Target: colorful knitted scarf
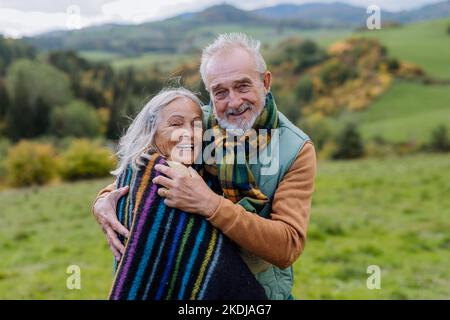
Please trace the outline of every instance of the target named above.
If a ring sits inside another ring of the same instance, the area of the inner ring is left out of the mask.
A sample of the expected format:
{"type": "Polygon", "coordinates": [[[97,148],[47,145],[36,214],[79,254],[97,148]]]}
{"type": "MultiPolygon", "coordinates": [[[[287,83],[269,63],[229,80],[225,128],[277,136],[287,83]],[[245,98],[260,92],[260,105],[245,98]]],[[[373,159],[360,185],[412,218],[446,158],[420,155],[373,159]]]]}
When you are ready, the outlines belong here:
{"type": "Polygon", "coordinates": [[[256,184],[255,179],[249,167],[249,159],[256,156],[257,150],[264,150],[270,142],[271,135],[271,129],[277,129],[279,124],[277,108],[272,94],[269,92],[266,97],[265,105],[262,112],[255,121],[253,128],[258,134],[253,139],[249,139],[245,134],[237,138],[239,139],[233,139],[227,131],[221,128],[217,122],[212,111],[207,121],[207,129],[213,129],[213,136],[211,142],[215,144],[216,148],[224,148],[223,157],[219,163],[204,166],[206,170],[213,175],[218,177],[225,197],[229,199],[234,203],[238,203],[248,211],[255,212],[259,212],[268,201],[267,197],[259,188],[256,184]],[[234,156],[239,147],[246,152],[245,163],[238,163],[237,158],[234,156]],[[267,129],[267,135],[259,135],[259,129],[267,129]],[[225,157],[230,157],[226,160],[225,161],[225,157]]]}
{"type": "MultiPolygon", "coordinates": [[[[166,206],[163,199],[156,193],[159,186],[152,183],[152,179],[161,173],[153,169],[155,164],[166,164],[164,159],[155,153],[148,159],[144,159],[140,170],[135,170],[130,166],[118,177],[117,188],[129,185],[129,193],[119,200],[117,207],[117,215],[120,222],[130,229],[129,241],[120,240],[126,244],[125,252],[118,265],[109,298],[115,300],[182,300],[267,299],[264,290],[239,255],[236,245],[208,222],[203,216],[191,214],[166,206]]],[[[219,187],[208,174],[204,172],[204,179],[213,190],[219,187]]]]}

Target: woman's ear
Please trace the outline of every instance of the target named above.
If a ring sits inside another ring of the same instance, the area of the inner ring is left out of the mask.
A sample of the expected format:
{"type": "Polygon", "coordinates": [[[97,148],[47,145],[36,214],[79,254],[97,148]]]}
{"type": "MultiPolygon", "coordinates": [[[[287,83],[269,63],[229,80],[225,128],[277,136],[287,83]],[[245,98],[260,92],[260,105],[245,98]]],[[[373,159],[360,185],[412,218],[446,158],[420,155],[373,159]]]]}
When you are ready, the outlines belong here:
{"type": "Polygon", "coordinates": [[[265,92],[266,94],[270,91],[272,75],[270,71],[266,71],[264,74],[263,84],[266,92],[265,92]]]}

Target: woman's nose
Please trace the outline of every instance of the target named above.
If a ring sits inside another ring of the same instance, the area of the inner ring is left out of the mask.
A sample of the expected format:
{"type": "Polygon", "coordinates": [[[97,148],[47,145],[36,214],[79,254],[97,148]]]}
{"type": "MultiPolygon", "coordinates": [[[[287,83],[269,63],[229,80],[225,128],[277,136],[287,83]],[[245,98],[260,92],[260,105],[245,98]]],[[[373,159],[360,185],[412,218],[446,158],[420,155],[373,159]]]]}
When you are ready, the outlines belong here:
{"type": "Polygon", "coordinates": [[[189,126],[183,128],[181,133],[180,131],[179,141],[181,142],[185,141],[189,141],[192,139],[193,135],[193,128],[189,126]]]}

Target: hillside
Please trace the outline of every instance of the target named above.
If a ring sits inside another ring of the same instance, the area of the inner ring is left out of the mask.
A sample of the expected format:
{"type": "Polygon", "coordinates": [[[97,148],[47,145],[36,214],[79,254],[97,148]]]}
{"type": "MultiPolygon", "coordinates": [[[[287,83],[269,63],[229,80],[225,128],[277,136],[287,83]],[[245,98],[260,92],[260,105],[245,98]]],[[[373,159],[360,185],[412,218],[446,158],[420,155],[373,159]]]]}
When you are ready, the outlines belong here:
{"type": "Polygon", "coordinates": [[[450,79],[450,34],[447,32],[450,25],[450,18],[416,23],[396,28],[392,28],[356,33],[357,36],[372,37],[377,39],[388,48],[390,55],[399,59],[415,63],[422,67],[425,71],[431,75],[439,78],[450,79]]]}
{"type": "MultiPolygon", "coordinates": [[[[201,48],[197,45],[203,41],[210,41],[217,33],[227,31],[231,26],[239,30],[258,29],[267,29],[269,39],[274,35],[278,37],[289,31],[303,32],[307,30],[328,28],[331,32],[337,28],[348,30],[364,26],[367,15],[365,8],[338,3],[326,4],[311,3],[302,5],[281,5],[249,11],[241,10],[230,5],[223,4],[211,7],[199,12],[189,12],[161,21],[145,23],[137,25],[116,25],[112,24],[90,27],[75,31],[60,31],[47,33],[26,39],[31,45],[44,50],[54,50],[69,49],[87,51],[99,51],[119,54],[123,56],[137,56],[147,53],[161,52],[166,53],[184,53],[195,52],[201,48]],[[209,31],[214,28],[214,32],[209,31]]],[[[421,9],[410,10],[397,13],[382,11],[382,18],[384,22],[394,21],[404,23],[409,23],[422,20],[427,20],[450,16],[450,0],[441,3],[429,5],[421,9]]]]}

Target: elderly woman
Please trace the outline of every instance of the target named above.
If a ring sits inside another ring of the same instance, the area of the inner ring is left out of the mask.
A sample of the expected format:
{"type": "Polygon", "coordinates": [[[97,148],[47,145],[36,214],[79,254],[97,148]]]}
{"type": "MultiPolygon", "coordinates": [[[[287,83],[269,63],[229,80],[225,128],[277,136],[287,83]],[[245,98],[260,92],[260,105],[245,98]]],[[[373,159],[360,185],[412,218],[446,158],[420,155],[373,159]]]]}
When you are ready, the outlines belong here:
{"type": "MultiPolygon", "coordinates": [[[[119,220],[130,232],[128,239],[120,238],[125,247],[125,252],[116,266],[116,272],[109,299],[183,299],[267,299],[264,290],[240,256],[236,246],[201,215],[187,213],[167,206],[158,191],[157,185],[152,183],[153,178],[161,174],[153,168],[157,164],[166,164],[185,174],[192,174],[192,169],[187,169],[202,150],[202,112],[198,98],[188,90],[181,88],[162,91],[147,103],[120,140],[118,154],[120,160],[117,169],[111,173],[117,176],[117,188],[129,186],[129,193],[119,200],[116,211],[119,220]]],[[[214,190],[221,193],[219,183],[203,169],[195,167],[206,182],[214,190]]]]}

